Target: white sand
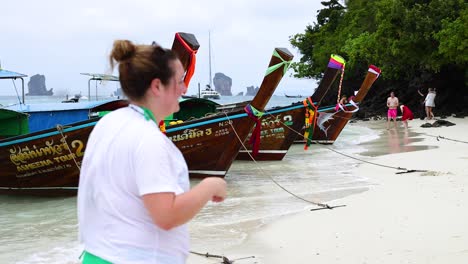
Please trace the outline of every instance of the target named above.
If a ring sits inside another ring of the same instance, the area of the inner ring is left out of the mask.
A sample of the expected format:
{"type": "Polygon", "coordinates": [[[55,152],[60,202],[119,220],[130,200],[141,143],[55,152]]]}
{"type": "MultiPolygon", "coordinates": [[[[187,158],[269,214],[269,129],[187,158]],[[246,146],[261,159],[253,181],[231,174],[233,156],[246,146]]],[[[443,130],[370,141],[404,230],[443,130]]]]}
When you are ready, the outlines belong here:
{"type": "MultiPolygon", "coordinates": [[[[329,202],[330,205],[346,204],[346,207],[331,210],[305,211],[295,215],[284,217],[251,234],[245,242],[222,253],[232,259],[255,255],[255,259],[238,260],[234,263],[347,263],[434,263],[447,264],[468,263],[468,144],[441,139],[439,141],[434,137],[422,136],[426,140],[414,144],[421,145],[438,146],[433,149],[385,155],[376,158],[362,157],[373,162],[411,169],[421,169],[430,171],[402,174],[395,174],[396,170],[364,163],[352,172],[357,175],[366,177],[376,185],[366,192],[334,201],[329,202]]],[[[457,126],[433,128],[420,128],[425,121],[417,120],[410,121],[410,131],[468,141],[468,119],[448,118],[457,126]]],[[[190,256],[188,263],[222,263],[213,259],[208,260],[197,256],[190,256]]],[[[404,133],[403,128],[399,128],[397,133],[404,133]]],[[[365,121],[359,125],[366,125],[365,121]]],[[[383,128],[385,123],[381,121],[383,128]]]]}

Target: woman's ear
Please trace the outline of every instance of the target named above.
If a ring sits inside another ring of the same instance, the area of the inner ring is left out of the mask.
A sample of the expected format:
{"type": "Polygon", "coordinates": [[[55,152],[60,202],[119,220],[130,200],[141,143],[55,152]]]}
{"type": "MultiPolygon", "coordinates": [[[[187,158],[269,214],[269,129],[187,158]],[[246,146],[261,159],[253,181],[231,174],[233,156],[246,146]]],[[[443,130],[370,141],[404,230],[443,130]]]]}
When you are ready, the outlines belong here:
{"type": "Polygon", "coordinates": [[[151,81],[149,90],[150,90],[153,95],[157,96],[159,95],[162,88],[162,83],[160,79],[156,78],[151,81]]]}

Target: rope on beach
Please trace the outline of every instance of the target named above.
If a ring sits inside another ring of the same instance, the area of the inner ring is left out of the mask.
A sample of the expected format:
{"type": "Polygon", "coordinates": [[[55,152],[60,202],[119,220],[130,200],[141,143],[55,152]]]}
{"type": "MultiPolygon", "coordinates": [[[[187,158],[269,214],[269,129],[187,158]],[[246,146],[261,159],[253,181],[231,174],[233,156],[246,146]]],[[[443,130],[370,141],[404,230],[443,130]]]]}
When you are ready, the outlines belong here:
{"type": "Polygon", "coordinates": [[[244,257],[231,260],[224,256],[220,255],[211,254],[207,252],[208,253],[203,253],[192,251],[189,252],[196,255],[207,257],[205,258],[218,258],[222,259],[222,264],[233,264],[235,261],[240,260],[251,258],[255,258],[255,256],[244,257]]]}
{"type": "Polygon", "coordinates": [[[442,139],[456,142],[468,144],[468,142],[466,141],[459,140],[455,139],[448,138],[438,135],[440,136],[431,135],[424,133],[424,135],[432,137],[434,137],[438,140],[436,141],[440,141],[440,139],[442,139]]]}
{"type": "Polygon", "coordinates": [[[65,144],[75,164],[79,171],[81,170],[81,169],[78,163],[75,158],[75,156],[72,152],[70,147],[67,142],[66,137],[63,133],[63,129],[66,128],[62,125],[58,124],[57,123],[56,128],[61,135],[62,137],[61,141],[65,144]]]}
{"type": "MultiPolygon", "coordinates": [[[[338,151],[329,147],[319,144],[320,146],[336,153],[349,158],[356,160],[373,165],[383,167],[399,170],[407,171],[408,172],[410,171],[409,169],[400,167],[391,166],[377,163],[369,161],[364,160],[338,151]]],[[[417,171],[415,170],[411,170],[412,171],[417,171]]],[[[419,169],[418,171],[420,171],[419,169]]]]}
{"type": "Polygon", "coordinates": [[[361,161],[361,162],[377,166],[393,169],[400,170],[400,172],[396,172],[396,174],[400,174],[416,172],[427,172],[427,170],[423,170],[409,169],[401,167],[391,166],[383,164],[373,162],[361,159],[344,153],[338,151],[329,147],[319,144],[322,147],[341,155],[355,160],[361,161]]]}
{"type": "Polygon", "coordinates": [[[244,143],[240,138],[235,128],[232,124],[232,122],[229,118],[226,112],[223,112],[228,120],[234,133],[244,149],[250,157],[255,164],[258,169],[260,170],[263,175],[267,175],[273,183],[274,183],[280,188],[294,197],[305,202],[313,204],[321,207],[324,209],[331,209],[344,206],[345,205],[337,206],[331,206],[327,204],[315,201],[308,200],[299,196],[288,190],[280,184],[270,175],[266,174],[256,160],[251,154],[248,150],[244,143]]]}

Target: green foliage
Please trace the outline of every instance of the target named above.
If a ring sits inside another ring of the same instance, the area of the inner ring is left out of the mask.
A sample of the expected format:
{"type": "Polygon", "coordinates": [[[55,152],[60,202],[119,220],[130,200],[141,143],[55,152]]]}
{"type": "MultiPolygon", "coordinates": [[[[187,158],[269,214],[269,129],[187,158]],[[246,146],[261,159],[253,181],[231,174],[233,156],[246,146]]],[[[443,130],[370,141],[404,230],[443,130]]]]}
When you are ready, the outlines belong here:
{"type": "Polygon", "coordinates": [[[440,31],[435,34],[435,39],[439,42],[438,53],[441,58],[441,63],[453,63],[461,65],[465,64],[468,60],[468,10],[466,9],[461,12],[460,17],[452,21],[446,18],[442,20],[442,27],[440,31]]]}
{"type": "MultiPolygon", "coordinates": [[[[300,61],[292,66],[296,77],[303,77],[320,78],[326,66],[330,54],[335,53],[344,57],[347,61],[346,68],[366,68],[370,64],[375,64],[382,69],[383,77],[390,80],[402,80],[410,82],[416,77],[425,76],[429,73],[435,74],[448,67],[454,65],[460,69],[464,69],[468,61],[467,43],[468,35],[468,16],[467,5],[464,0],[349,0],[345,9],[338,1],[331,0],[323,3],[324,9],[318,11],[317,22],[312,25],[308,25],[303,33],[299,33],[291,37],[290,41],[303,55],[300,61]]],[[[348,79],[359,77],[347,74],[348,79]]]]}

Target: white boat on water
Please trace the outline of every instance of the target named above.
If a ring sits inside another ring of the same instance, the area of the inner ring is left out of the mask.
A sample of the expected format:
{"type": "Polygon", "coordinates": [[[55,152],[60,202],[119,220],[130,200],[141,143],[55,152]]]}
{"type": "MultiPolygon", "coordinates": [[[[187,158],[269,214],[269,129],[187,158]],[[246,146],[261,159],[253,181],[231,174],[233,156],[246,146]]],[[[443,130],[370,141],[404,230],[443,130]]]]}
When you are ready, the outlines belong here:
{"type": "Polygon", "coordinates": [[[207,85],[205,89],[201,91],[199,96],[200,98],[209,99],[220,99],[220,93],[214,90],[209,86],[211,85],[207,85]]]}
{"type": "Polygon", "coordinates": [[[211,42],[210,31],[209,33],[209,58],[209,84],[206,85],[205,89],[200,91],[200,83],[199,86],[199,98],[208,99],[220,99],[220,93],[215,90],[211,88],[212,83],[211,70],[211,42]]]}

